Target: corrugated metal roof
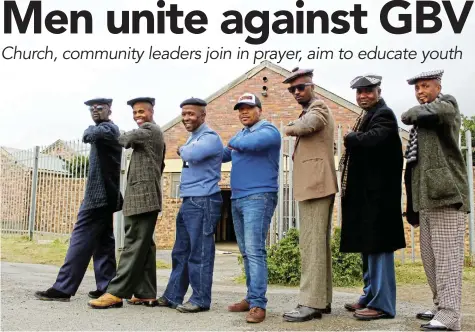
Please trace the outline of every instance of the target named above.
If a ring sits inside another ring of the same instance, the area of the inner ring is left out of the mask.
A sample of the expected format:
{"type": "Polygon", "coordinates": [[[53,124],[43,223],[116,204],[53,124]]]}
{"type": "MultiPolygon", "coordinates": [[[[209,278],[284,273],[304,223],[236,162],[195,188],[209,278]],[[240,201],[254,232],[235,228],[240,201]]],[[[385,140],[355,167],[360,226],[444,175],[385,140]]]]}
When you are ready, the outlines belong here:
{"type": "MultiPolygon", "coordinates": [[[[38,161],[38,169],[41,171],[46,171],[53,172],[61,174],[68,174],[67,163],[59,158],[45,154],[40,153],[38,161]]],[[[2,146],[1,148],[10,155],[15,162],[23,166],[31,169],[34,167],[35,157],[34,150],[24,150],[13,148],[6,147],[2,146]]]]}

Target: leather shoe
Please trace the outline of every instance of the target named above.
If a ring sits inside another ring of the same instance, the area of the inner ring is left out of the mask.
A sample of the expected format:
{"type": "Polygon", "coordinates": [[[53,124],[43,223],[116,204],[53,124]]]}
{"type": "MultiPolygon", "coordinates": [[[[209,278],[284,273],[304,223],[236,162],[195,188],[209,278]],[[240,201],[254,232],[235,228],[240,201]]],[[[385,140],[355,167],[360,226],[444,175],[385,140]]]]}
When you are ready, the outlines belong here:
{"type": "Polygon", "coordinates": [[[429,323],[419,326],[422,331],[452,331],[452,330],[444,326],[438,326],[432,325],[429,323]]]}
{"type": "Polygon", "coordinates": [[[266,310],[258,307],[254,307],[252,308],[251,308],[247,316],[246,317],[246,321],[249,323],[260,323],[265,320],[266,314],[266,310]]]}
{"type": "Polygon", "coordinates": [[[133,305],[143,305],[149,307],[153,307],[158,306],[158,301],[155,299],[139,299],[134,296],[129,300],[128,298],[126,301],[128,304],[133,305]]]}
{"type": "Polygon", "coordinates": [[[177,305],[169,301],[163,296],[157,300],[157,305],[163,307],[168,307],[174,309],[178,308],[177,307],[177,305]]]}
{"type": "Polygon", "coordinates": [[[51,287],[48,290],[44,291],[36,291],[34,295],[37,299],[45,301],[52,301],[69,302],[71,297],[71,295],[66,294],[51,287]]]}
{"type": "Polygon", "coordinates": [[[249,302],[247,302],[244,298],[241,302],[235,303],[229,306],[228,307],[228,311],[233,312],[245,312],[250,310],[250,307],[249,302]]]}
{"type": "Polygon", "coordinates": [[[97,290],[93,291],[90,291],[88,294],[89,298],[96,299],[103,295],[105,292],[97,290]]]}
{"type": "Polygon", "coordinates": [[[349,311],[353,312],[357,310],[360,310],[366,308],[366,306],[362,304],[356,303],[348,303],[344,305],[344,308],[349,311]]]}
{"type": "Polygon", "coordinates": [[[321,319],[322,317],[322,311],[317,309],[304,306],[300,305],[299,305],[292,311],[284,313],[283,317],[285,321],[290,322],[301,322],[308,321],[314,319],[321,319]]]}
{"type": "Polygon", "coordinates": [[[178,305],[176,308],[179,312],[186,313],[195,313],[209,310],[209,308],[203,308],[194,304],[190,302],[186,302],[186,303],[182,305],[178,305]]]}
{"type": "Polygon", "coordinates": [[[97,299],[90,300],[88,303],[89,307],[93,308],[94,309],[102,309],[117,308],[121,308],[123,305],[122,299],[113,295],[109,293],[106,293],[97,299]]]}
{"type": "Polygon", "coordinates": [[[433,319],[435,315],[431,312],[424,312],[420,313],[417,313],[416,318],[419,319],[429,321],[433,319]]]}
{"type": "Polygon", "coordinates": [[[375,320],[385,318],[393,318],[384,312],[374,309],[366,308],[364,309],[358,310],[352,315],[359,320],[366,320],[364,321],[375,320]]]}

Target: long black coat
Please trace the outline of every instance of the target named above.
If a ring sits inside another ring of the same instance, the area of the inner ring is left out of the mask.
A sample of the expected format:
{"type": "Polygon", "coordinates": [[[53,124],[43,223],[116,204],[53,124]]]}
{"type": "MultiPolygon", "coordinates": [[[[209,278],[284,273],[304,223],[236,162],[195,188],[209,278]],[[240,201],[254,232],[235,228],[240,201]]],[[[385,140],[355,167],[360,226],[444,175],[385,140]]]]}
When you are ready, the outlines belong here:
{"type": "Polygon", "coordinates": [[[359,131],[348,134],[345,138],[345,146],[350,155],[347,177],[346,193],[342,200],[342,226],[340,252],[376,253],[391,252],[406,246],[405,242],[401,203],[403,159],[402,144],[399,136],[397,120],[394,113],[386,104],[382,98],[363,118],[359,131]]]}

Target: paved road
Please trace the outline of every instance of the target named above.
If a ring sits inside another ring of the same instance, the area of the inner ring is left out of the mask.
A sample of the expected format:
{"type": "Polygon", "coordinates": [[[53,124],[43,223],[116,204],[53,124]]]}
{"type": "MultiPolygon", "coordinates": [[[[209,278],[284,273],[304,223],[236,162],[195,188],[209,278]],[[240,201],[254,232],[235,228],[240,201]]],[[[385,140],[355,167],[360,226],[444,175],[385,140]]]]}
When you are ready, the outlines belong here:
{"type": "MultiPolygon", "coordinates": [[[[269,292],[268,318],[264,323],[256,325],[247,324],[244,319],[245,314],[227,312],[225,308],[228,304],[241,299],[245,291],[245,286],[235,284],[232,280],[240,271],[235,255],[217,255],[212,308],[209,312],[194,314],[181,314],[175,310],[164,308],[150,308],[126,305],[121,309],[98,310],[89,309],[86,304],[88,300],[87,291],[94,289],[94,278],[92,273],[88,272],[77,294],[69,303],[44,302],[34,299],[33,292],[50,287],[56,276],[59,267],[1,262],[1,313],[2,317],[1,326],[2,330],[120,330],[139,330],[143,331],[164,330],[231,330],[236,331],[247,330],[342,330],[346,331],[363,330],[417,330],[421,322],[414,318],[414,313],[423,309],[423,305],[398,301],[398,316],[394,319],[383,320],[372,322],[361,322],[354,319],[342,308],[343,304],[356,298],[356,294],[335,292],[332,315],[326,316],[321,320],[294,324],[282,322],[282,312],[292,308],[297,302],[297,288],[270,287],[269,292]]],[[[163,293],[170,270],[158,270],[158,293],[163,293]]],[[[474,314],[470,314],[470,319],[464,323],[464,328],[475,330],[474,314]]],[[[166,259],[167,252],[163,252],[158,255],[166,259]]]]}

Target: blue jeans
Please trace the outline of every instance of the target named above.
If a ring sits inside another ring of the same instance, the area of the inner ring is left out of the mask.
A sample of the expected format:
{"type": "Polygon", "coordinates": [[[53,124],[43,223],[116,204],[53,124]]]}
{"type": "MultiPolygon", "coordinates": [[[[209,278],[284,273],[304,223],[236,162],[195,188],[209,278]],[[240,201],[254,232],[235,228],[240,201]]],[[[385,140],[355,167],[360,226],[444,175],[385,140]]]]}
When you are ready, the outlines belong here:
{"type": "Polygon", "coordinates": [[[217,223],[221,216],[222,198],[220,192],[209,196],[199,197],[185,197],[178,213],[176,220],[176,238],[172,253],[172,270],[168,284],[164,294],[165,298],[174,304],[181,304],[190,284],[193,292],[189,302],[202,308],[210,308],[215,254],[215,248],[214,235],[217,223]]]}
{"type": "Polygon", "coordinates": [[[391,316],[391,317],[395,317],[396,313],[396,285],[394,259],[394,252],[387,252],[389,253],[367,254],[362,254],[363,263],[364,293],[359,299],[359,303],[371,308],[382,311],[391,316]]]}
{"type": "Polygon", "coordinates": [[[235,231],[239,248],[242,255],[245,269],[247,290],[246,300],[250,305],[251,308],[256,307],[266,309],[267,300],[266,295],[268,278],[266,242],[269,226],[277,204],[277,193],[260,193],[232,200],[232,214],[235,231]]]}

